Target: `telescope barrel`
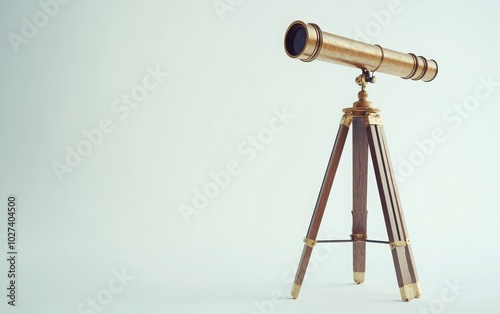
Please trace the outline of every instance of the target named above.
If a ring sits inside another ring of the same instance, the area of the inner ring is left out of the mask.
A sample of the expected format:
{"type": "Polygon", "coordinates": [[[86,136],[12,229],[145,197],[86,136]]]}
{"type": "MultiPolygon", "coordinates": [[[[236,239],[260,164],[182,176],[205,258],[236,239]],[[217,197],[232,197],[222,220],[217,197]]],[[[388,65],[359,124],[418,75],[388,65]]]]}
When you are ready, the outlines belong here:
{"type": "Polygon", "coordinates": [[[310,62],[314,60],[319,60],[368,70],[372,72],[379,72],[399,76],[404,79],[421,80],[428,82],[432,80],[436,77],[438,70],[438,66],[435,60],[429,59],[410,53],[403,53],[358,41],[324,32],[315,24],[299,21],[295,21],[288,28],[285,35],[284,44],[287,55],[292,58],[297,58],[305,62],[310,62]]]}

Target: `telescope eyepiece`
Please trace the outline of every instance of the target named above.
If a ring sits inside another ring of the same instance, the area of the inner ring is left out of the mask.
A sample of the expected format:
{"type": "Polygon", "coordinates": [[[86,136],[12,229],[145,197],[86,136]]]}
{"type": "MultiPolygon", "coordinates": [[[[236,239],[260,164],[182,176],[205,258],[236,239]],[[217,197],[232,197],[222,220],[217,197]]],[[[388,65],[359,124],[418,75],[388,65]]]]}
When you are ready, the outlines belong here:
{"type": "Polygon", "coordinates": [[[292,25],[286,34],[285,43],[286,50],[290,56],[295,57],[301,54],[301,52],[305,49],[307,37],[307,33],[305,27],[301,24],[297,23],[292,25]]]}

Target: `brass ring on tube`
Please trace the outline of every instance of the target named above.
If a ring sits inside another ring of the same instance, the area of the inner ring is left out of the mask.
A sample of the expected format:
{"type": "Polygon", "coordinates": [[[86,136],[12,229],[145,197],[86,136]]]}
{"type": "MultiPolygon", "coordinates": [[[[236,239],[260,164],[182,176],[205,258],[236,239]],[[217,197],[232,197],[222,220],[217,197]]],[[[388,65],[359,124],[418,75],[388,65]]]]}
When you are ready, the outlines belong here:
{"type": "Polygon", "coordinates": [[[376,44],[374,45],[377,46],[380,48],[381,52],[381,57],[380,62],[376,68],[372,71],[372,73],[377,71],[380,67],[382,64],[384,60],[384,50],[380,45],[376,44]]]}
{"type": "Polygon", "coordinates": [[[418,68],[418,59],[416,55],[412,53],[408,53],[413,59],[413,68],[409,75],[405,77],[401,77],[401,78],[406,80],[412,78],[412,77],[416,72],[418,68]]]}
{"type": "Polygon", "coordinates": [[[416,58],[421,58],[423,62],[423,69],[421,75],[417,76],[419,77],[413,78],[411,79],[414,80],[420,80],[425,74],[427,70],[428,66],[427,60],[424,57],[420,56],[416,58]]]}
{"type": "Polygon", "coordinates": [[[316,33],[317,40],[314,52],[311,55],[308,59],[302,60],[305,62],[310,62],[314,60],[318,55],[320,52],[322,46],[323,40],[323,38],[321,30],[318,25],[312,23],[309,25],[312,25],[316,33]]]}

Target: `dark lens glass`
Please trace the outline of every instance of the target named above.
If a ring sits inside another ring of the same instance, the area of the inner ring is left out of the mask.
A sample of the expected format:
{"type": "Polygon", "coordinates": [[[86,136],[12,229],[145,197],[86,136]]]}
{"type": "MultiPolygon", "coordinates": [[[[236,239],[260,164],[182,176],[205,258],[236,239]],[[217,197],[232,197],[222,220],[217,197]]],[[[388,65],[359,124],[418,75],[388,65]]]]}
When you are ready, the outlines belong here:
{"type": "Polygon", "coordinates": [[[286,39],[286,48],[289,54],[293,56],[296,56],[300,54],[304,48],[306,43],[306,32],[305,28],[301,25],[294,25],[287,34],[286,39]]]}

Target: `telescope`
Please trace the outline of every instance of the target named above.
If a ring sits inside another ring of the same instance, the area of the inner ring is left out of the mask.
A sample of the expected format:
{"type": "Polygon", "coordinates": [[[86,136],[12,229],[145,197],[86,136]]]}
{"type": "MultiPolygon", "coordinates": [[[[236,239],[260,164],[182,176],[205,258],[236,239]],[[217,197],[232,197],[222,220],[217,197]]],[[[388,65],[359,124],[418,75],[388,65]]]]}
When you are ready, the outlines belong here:
{"type": "Polygon", "coordinates": [[[341,242],[353,242],[353,278],[356,283],[363,283],[365,279],[366,243],[388,244],[392,254],[400,294],[403,301],[409,301],[420,296],[421,291],[408,233],[396,184],[396,177],[391,162],[383,124],[379,113],[380,109],[373,107],[366,90],[367,83],[375,83],[374,71],[399,76],[404,79],[431,81],[436,77],[438,70],[436,61],[410,53],[403,53],[324,32],[315,24],[295,21],[287,29],[284,40],[284,47],[288,56],[306,62],[318,60],[362,69],[362,74],[357,77],[355,81],[362,88],[358,93],[358,100],[354,102],[352,107],[344,108],[338,131],[328,163],[309,227],[305,236],[303,249],[292,288],[291,294],[294,299],[298,297],[313,249],[316,244],[341,242]],[[348,239],[317,239],[319,229],[340,160],[349,129],[352,129],[352,173],[353,177],[352,220],[352,232],[348,239]],[[387,241],[370,239],[367,235],[367,184],[369,155],[372,161],[388,237],[387,241]]]}
{"type": "Polygon", "coordinates": [[[399,76],[404,79],[421,80],[427,82],[431,81],[436,77],[438,70],[438,66],[436,61],[419,56],[412,53],[403,53],[381,47],[380,45],[372,45],[336,35],[321,31],[318,25],[311,23],[305,23],[301,21],[295,21],[288,27],[285,37],[285,49],[288,56],[292,58],[297,58],[302,61],[307,62],[318,60],[364,69],[372,72],[376,71],[399,76]]]}

